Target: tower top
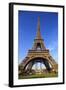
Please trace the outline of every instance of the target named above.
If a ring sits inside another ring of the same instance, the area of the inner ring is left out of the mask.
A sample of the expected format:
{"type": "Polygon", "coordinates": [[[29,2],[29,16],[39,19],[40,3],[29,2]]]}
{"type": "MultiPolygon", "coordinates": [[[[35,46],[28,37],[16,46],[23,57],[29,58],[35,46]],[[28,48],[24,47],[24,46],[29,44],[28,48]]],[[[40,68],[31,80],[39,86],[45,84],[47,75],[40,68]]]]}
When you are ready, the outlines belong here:
{"type": "Polygon", "coordinates": [[[40,31],[40,17],[38,17],[38,20],[37,31],[36,39],[42,39],[40,31]]]}
{"type": "Polygon", "coordinates": [[[37,49],[42,50],[46,50],[45,46],[43,42],[44,41],[41,36],[40,29],[40,17],[38,17],[38,21],[37,30],[37,34],[35,39],[34,40],[34,44],[32,48],[32,50],[39,50],[37,49]]]}

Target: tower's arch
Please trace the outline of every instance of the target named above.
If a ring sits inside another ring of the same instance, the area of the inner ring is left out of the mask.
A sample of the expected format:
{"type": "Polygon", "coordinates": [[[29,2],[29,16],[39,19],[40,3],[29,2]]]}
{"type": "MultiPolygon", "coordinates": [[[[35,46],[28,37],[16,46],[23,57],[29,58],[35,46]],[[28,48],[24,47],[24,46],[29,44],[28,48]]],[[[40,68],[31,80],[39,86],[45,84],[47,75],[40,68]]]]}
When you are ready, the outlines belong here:
{"type": "Polygon", "coordinates": [[[48,71],[52,69],[51,68],[52,67],[53,69],[53,66],[52,65],[47,58],[39,57],[33,57],[32,59],[28,60],[29,61],[25,64],[23,70],[24,68],[24,71],[28,64],[28,69],[30,69],[31,71],[33,64],[34,66],[35,62],[42,62],[45,66],[48,71]],[[52,66],[50,67],[50,64],[52,66]]]}

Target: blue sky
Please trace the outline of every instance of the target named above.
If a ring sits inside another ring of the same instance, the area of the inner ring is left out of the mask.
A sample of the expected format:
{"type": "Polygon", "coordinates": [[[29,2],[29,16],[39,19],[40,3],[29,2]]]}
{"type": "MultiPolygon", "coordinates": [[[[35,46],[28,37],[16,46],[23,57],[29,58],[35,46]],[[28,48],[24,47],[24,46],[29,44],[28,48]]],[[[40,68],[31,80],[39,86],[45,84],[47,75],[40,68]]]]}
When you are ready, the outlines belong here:
{"type": "Polygon", "coordinates": [[[19,63],[24,59],[27,54],[27,53],[30,48],[31,50],[34,42],[34,38],[35,40],[37,30],[38,16],[40,17],[40,27],[41,35],[44,40],[44,43],[46,47],[47,48],[49,49],[51,54],[56,61],[58,61],[58,13],[50,12],[42,12],[28,11],[19,11],[18,16],[18,57],[19,63]]]}

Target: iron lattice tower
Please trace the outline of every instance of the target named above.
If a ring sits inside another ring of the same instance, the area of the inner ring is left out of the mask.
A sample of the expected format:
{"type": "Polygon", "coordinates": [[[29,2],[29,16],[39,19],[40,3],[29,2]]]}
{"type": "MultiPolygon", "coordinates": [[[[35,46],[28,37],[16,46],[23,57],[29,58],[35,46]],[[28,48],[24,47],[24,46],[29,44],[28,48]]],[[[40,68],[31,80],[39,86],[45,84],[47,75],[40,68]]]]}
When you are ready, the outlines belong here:
{"type": "Polygon", "coordinates": [[[31,71],[32,67],[36,62],[40,62],[44,64],[46,67],[47,71],[53,70],[52,71],[58,72],[58,65],[50,54],[49,49],[46,49],[44,41],[41,36],[40,29],[40,18],[38,17],[37,31],[36,38],[34,39],[34,43],[32,49],[30,50],[28,50],[28,54],[27,55],[20,65],[21,69],[20,70],[24,72],[26,71],[31,71]],[[51,68],[50,66],[51,64],[51,68]],[[27,66],[27,70],[26,69],[27,66]]]}

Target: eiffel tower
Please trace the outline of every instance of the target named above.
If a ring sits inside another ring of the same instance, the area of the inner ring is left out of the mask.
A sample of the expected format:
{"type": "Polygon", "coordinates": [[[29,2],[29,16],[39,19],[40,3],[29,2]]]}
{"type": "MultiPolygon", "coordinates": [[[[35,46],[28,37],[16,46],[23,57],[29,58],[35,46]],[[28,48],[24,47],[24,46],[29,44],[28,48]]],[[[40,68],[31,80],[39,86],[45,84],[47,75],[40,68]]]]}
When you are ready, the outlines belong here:
{"type": "Polygon", "coordinates": [[[39,62],[44,64],[46,68],[46,69],[49,73],[51,71],[58,72],[58,65],[50,54],[49,49],[46,49],[44,42],[44,41],[41,36],[40,29],[40,19],[38,16],[38,21],[37,30],[37,34],[35,39],[34,40],[34,44],[31,50],[28,50],[28,54],[27,55],[20,65],[20,69],[22,72],[26,72],[24,71],[28,72],[29,70],[29,73],[32,69],[32,67],[35,63],[39,62]],[[51,64],[51,68],[50,66],[51,64]]]}

